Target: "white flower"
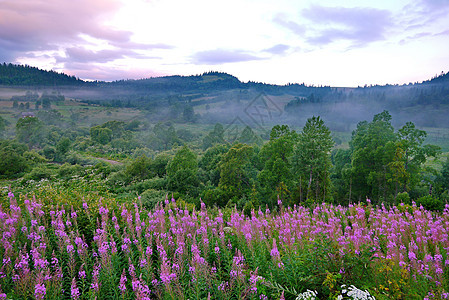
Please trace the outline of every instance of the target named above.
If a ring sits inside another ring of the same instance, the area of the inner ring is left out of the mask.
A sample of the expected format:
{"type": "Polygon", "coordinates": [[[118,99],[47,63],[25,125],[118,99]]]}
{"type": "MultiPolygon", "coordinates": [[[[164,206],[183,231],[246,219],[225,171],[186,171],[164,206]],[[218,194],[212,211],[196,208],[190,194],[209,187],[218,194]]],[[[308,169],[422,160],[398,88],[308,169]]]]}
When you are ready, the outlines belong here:
{"type": "MultiPolygon", "coordinates": [[[[342,290],[342,294],[345,294],[349,297],[354,300],[375,300],[375,297],[370,295],[368,291],[367,290],[363,291],[359,289],[353,285],[349,286],[346,290],[346,285],[341,285],[342,290]]],[[[339,295],[337,299],[339,300],[343,299],[343,295],[339,295]]]]}
{"type": "Polygon", "coordinates": [[[302,293],[297,296],[296,300],[313,300],[317,299],[317,291],[315,291],[307,290],[306,292],[302,293]]]}

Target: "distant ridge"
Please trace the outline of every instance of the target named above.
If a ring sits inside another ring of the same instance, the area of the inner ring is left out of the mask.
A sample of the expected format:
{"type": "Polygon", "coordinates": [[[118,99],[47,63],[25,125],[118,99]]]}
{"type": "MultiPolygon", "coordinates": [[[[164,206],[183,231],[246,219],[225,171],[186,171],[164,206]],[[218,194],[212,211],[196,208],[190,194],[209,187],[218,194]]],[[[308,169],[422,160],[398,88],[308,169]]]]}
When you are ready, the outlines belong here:
{"type": "MultiPolygon", "coordinates": [[[[113,86],[117,87],[148,88],[157,90],[164,89],[171,89],[175,92],[185,91],[190,89],[201,90],[215,89],[256,88],[257,90],[270,92],[276,91],[280,88],[286,90],[303,91],[311,88],[315,90],[323,88],[328,89],[333,87],[327,86],[309,86],[297,83],[281,85],[250,81],[246,83],[242,82],[236,77],[227,73],[214,71],[204,72],[203,74],[186,76],[176,75],[137,79],[124,79],[111,82],[97,81],[85,81],[74,76],[70,76],[63,73],[59,73],[52,70],[49,71],[26,65],[20,65],[9,63],[0,64],[0,86],[79,86],[83,85],[96,86],[113,86]]],[[[421,83],[417,82],[413,85],[440,83],[449,83],[449,73],[443,73],[421,83]]],[[[388,83],[385,87],[392,86],[388,83]]]]}
{"type": "Polygon", "coordinates": [[[87,83],[86,82],[73,76],[71,76],[53,71],[42,70],[38,68],[26,65],[17,65],[9,63],[0,64],[0,85],[13,86],[79,86],[87,83]]]}

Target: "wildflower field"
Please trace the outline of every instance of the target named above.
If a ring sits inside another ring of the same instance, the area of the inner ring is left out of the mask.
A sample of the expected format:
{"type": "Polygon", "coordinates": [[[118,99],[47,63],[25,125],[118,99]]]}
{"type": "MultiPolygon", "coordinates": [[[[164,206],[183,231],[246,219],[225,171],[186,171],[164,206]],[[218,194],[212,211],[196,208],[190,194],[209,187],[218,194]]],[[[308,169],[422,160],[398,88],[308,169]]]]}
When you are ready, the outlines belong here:
{"type": "Polygon", "coordinates": [[[0,208],[0,224],[1,236],[0,299],[281,299],[443,299],[449,297],[449,242],[448,237],[449,205],[440,213],[431,212],[415,205],[400,205],[388,208],[367,203],[346,207],[323,204],[310,208],[301,206],[283,207],[280,201],[276,211],[261,210],[244,213],[235,209],[206,208],[203,203],[198,211],[174,199],[166,199],[150,211],[143,208],[137,198],[134,204],[118,204],[111,199],[100,198],[95,201],[64,203],[55,203],[48,199],[40,199],[10,192],[0,208]]]}

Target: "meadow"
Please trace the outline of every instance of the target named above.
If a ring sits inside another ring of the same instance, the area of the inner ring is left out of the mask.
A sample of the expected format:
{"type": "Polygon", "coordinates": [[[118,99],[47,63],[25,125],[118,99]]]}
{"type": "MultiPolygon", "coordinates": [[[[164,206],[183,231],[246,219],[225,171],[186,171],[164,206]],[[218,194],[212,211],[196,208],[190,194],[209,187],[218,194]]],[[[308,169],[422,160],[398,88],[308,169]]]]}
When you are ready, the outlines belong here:
{"type": "Polygon", "coordinates": [[[139,198],[133,203],[121,204],[110,198],[87,193],[68,197],[39,197],[10,191],[2,197],[0,212],[0,229],[2,238],[0,254],[3,263],[0,269],[0,299],[442,299],[449,298],[449,242],[448,237],[449,205],[440,213],[431,212],[415,205],[373,206],[369,200],[346,207],[324,203],[306,207],[302,206],[284,207],[280,199],[274,209],[259,209],[245,212],[230,208],[208,208],[202,203],[199,211],[182,201],[168,197],[151,210],[144,209],[139,198]]]}

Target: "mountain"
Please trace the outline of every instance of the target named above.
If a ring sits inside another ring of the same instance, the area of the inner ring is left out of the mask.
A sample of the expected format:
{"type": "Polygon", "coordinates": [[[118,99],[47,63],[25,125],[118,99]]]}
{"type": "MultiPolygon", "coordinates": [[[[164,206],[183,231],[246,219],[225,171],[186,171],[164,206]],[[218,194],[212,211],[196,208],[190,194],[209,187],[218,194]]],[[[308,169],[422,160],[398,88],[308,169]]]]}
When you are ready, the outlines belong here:
{"type": "MultiPolygon", "coordinates": [[[[388,109],[398,123],[412,121],[422,127],[449,127],[449,122],[446,117],[449,113],[449,73],[444,73],[424,82],[404,85],[367,86],[355,88],[316,87],[299,84],[276,85],[256,82],[242,82],[234,76],[220,72],[207,72],[199,75],[183,76],[178,75],[134,80],[120,80],[112,82],[95,81],[87,82],[74,77],[52,71],[45,71],[37,68],[3,63],[0,67],[0,86],[20,86],[27,89],[55,89],[66,97],[75,98],[90,104],[121,107],[133,107],[149,111],[156,119],[161,116],[160,112],[162,108],[175,112],[181,110],[186,106],[191,106],[212,122],[230,122],[238,114],[247,111],[248,105],[262,93],[270,97],[275,110],[282,111],[282,117],[271,121],[295,124],[303,124],[307,118],[313,115],[320,115],[329,123],[331,128],[344,131],[350,130],[361,120],[369,120],[375,114],[388,109]],[[207,110],[205,105],[214,105],[214,110],[207,110]]],[[[246,113],[242,118],[250,118],[246,113]]]]}
{"type": "Polygon", "coordinates": [[[47,71],[39,69],[35,67],[3,63],[4,64],[0,64],[0,85],[7,86],[80,86],[85,84],[86,82],[75,77],[53,71],[47,71]]]}

